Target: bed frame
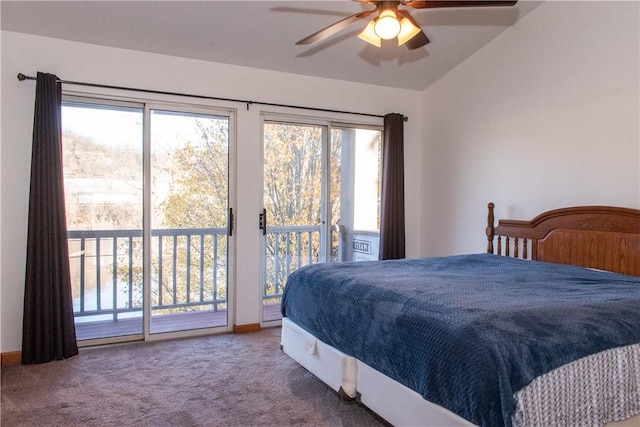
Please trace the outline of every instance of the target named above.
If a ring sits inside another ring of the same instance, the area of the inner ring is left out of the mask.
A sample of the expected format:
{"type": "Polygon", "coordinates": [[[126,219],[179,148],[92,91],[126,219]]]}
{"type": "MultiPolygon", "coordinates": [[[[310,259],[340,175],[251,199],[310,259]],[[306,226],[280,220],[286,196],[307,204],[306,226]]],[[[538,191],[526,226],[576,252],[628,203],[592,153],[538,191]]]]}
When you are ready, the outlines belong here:
{"type": "Polygon", "coordinates": [[[513,257],[573,265],[615,272],[629,275],[640,276],[640,210],[616,207],[594,206],[572,207],[549,211],[539,215],[529,221],[509,220],[499,220],[498,225],[494,227],[494,204],[489,202],[486,234],[488,239],[487,252],[502,255],[513,257]],[[494,239],[497,241],[494,249],[494,239]]]}
{"type": "MultiPolygon", "coordinates": [[[[580,266],[631,275],[640,276],[640,210],[624,208],[597,206],[573,207],[548,211],[528,221],[510,220],[501,220],[494,226],[494,203],[488,203],[487,252],[505,256],[580,266]]],[[[429,425],[469,427],[474,425],[455,414],[424,399],[420,395],[352,357],[344,354],[320,341],[288,319],[283,318],[281,348],[295,360],[335,390],[345,399],[355,398],[388,422],[394,425],[429,425]]],[[[640,414],[621,422],[607,423],[607,427],[640,426],[640,414]]]]}

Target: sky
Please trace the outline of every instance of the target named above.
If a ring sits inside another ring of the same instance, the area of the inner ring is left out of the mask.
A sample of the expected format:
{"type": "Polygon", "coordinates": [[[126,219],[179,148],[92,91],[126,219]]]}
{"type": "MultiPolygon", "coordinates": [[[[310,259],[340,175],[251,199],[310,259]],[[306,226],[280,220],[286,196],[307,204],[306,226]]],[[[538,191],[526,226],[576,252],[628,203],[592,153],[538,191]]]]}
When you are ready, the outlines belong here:
{"type": "MultiPolygon", "coordinates": [[[[77,134],[89,137],[97,143],[113,147],[122,147],[142,150],[143,126],[142,128],[143,114],[142,108],[115,107],[101,108],[87,108],[86,104],[77,104],[73,106],[67,103],[63,108],[62,116],[63,128],[70,130],[77,134]]],[[[195,124],[195,118],[204,119],[207,115],[177,113],[165,114],[152,110],[154,119],[152,133],[154,145],[180,147],[188,141],[192,142],[201,140],[195,124]]],[[[221,116],[208,116],[218,120],[221,116]]]]}

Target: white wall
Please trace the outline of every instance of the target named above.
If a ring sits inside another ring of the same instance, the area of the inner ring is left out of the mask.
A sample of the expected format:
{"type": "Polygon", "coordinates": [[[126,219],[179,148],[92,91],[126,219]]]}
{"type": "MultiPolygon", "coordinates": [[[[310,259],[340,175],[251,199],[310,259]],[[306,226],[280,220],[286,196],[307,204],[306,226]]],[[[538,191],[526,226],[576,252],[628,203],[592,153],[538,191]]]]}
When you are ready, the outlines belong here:
{"type": "MultiPolygon", "coordinates": [[[[371,113],[376,114],[418,112],[405,124],[407,224],[408,229],[407,256],[419,255],[420,192],[421,93],[416,92],[273,72],[70,42],[9,32],[2,32],[2,86],[1,207],[1,253],[0,266],[2,345],[0,352],[20,351],[24,276],[26,247],[29,175],[35,82],[18,82],[15,75],[19,72],[34,76],[37,71],[54,73],[63,79],[195,94],[371,113]]],[[[261,209],[260,111],[283,111],[254,105],[248,112],[243,104],[226,104],[237,109],[238,159],[236,218],[236,248],[238,257],[237,282],[237,315],[234,324],[248,324],[260,321],[260,235],[257,226],[257,216],[261,209]]],[[[298,110],[290,110],[296,114],[303,114],[298,110]]]]}
{"type": "Polygon", "coordinates": [[[428,222],[422,229],[422,253],[429,256],[485,251],[486,203],[496,202],[496,218],[528,219],[546,210],[575,205],[613,205],[640,209],[640,185],[639,32],[640,6],[639,2],[579,2],[547,1],[427,89],[423,96],[423,216],[428,222]]]}

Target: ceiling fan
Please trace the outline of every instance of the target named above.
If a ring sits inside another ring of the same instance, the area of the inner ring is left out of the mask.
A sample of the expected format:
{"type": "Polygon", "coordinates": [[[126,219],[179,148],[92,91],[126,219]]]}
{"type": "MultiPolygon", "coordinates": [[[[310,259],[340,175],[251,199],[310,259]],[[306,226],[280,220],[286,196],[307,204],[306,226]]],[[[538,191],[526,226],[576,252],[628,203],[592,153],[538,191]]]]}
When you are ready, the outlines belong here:
{"type": "Polygon", "coordinates": [[[314,43],[330,37],[358,20],[371,15],[377,12],[378,16],[371,20],[358,37],[371,44],[380,48],[383,40],[390,40],[396,38],[399,46],[406,45],[409,50],[413,50],[422,47],[430,42],[418,23],[412,18],[408,11],[400,8],[399,6],[419,9],[465,7],[512,6],[516,4],[518,0],[480,0],[474,1],[458,0],[422,0],[385,1],[367,0],[354,0],[363,3],[375,5],[375,9],[359,12],[341,20],[297,42],[296,45],[305,45],[314,43]]]}

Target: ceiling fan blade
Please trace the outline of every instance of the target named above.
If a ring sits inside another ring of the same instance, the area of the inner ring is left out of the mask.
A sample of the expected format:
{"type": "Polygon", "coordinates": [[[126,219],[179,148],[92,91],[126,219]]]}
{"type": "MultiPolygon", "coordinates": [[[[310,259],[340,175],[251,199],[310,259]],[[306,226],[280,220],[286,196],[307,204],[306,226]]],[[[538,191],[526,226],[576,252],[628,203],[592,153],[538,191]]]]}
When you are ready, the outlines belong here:
{"type": "Polygon", "coordinates": [[[418,34],[406,42],[405,45],[409,50],[414,50],[426,45],[431,42],[430,41],[424,32],[421,30],[418,34]]]}
{"type": "Polygon", "coordinates": [[[516,4],[517,0],[463,0],[456,1],[456,0],[413,0],[403,4],[416,9],[440,8],[461,7],[479,7],[502,6],[512,6],[516,4]]]}
{"type": "Polygon", "coordinates": [[[297,45],[305,45],[314,43],[326,38],[338,32],[349,25],[358,20],[367,16],[368,16],[377,11],[377,8],[372,10],[360,12],[352,15],[337,22],[295,43],[297,45]]]}

